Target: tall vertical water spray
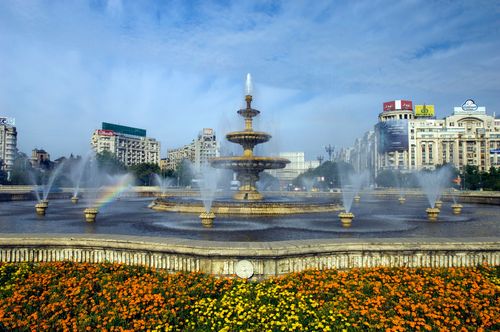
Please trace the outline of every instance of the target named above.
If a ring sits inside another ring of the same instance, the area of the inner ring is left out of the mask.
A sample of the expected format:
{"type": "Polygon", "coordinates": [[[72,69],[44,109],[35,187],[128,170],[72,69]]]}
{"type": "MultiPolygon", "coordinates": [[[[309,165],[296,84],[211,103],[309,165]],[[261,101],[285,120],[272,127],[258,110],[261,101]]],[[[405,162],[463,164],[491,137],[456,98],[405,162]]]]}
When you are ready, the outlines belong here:
{"type": "Polygon", "coordinates": [[[354,215],[351,211],[352,205],[355,198],[358,194],[363,185],[367,182],[369,176],[368,171],[362,171],[364,172],[356,173],[344,174],[339,177],[342,189],[342,198],[343,204],[345,211],[338,214],[338,216],[344,228],[345,227],[350,227],[352,222],[354,215]]]}
{"type": "Polygon", "coordinates": [[[448,168],[444,167],[436,171],[430,172],[422,172],[417,175],[417,179],[419,184],[428,200],[430,208],[426,209],[426,212],[430,221],[436,221],[438,217],[440,210],[436,205],[445,187],[449,183],[451,176],[451,172],[448,168]]]}
{"type": "MultiPolygon", "coordinates": [[[[61,171],[64,166],[64,162],[62,162],[57,165],[55,169],[53,169],[47,181],[43,186],[42,196],[41,198],[37,188],[35,192],[37,197],[37,202],[35,205],[36,214],[44,216],[48,207],[48,197],[51,191],[53,183],[61,171]]],[[[32,180],[34,180],[34,176],[30,173],[32,180]]]]}
{"type": "Polygon", "coordinates": [[[76,204],[79,200],[79,196],[80,188],[83,176],[85,172],[85,169],[88,163],[92,156],[91,151],[82,158],[78,160],[75,166],[71,168],[70,173],[70,178],[73,184],[73,194],[71,198],[71,201],[76,204]]]}
{"type": "Polygon", "coordinates": [[[200,193],[204,208],[205,211],[200,214],[200,218],[203,225],[208,227],[212,227],[215,214],[211,210],[212,204],[216,194],[217,186],[218,181],[220,173],[218,170],[211,167],[207,165],[201,166],[200,173],[201,176],[199,184],[200,193]]]}
{"type": "Polygon", "coordinates": [[[446,185],[449,183],[451,174],[450,170],[444,167],[436,171],[430,172],[422,172],[417,174],[417,178],[418,182],[424,193],[428,201],[431,208],[434,208],[437,200],[439,199],[446,185]]]}
{"type": "Polygon", "coordinates": [[[339,176],[342,190],[342,199],[344,208],[346,212],[350,212],[354,199],[359,193],[361,188],[368,180],[369,175],[367,171],[363,171],[358,173],[351,173],[343,176],[339,176]]]}
{"type": "Polygon", "coordinates": [[[174,181],[174,179],[166,177],[161,177],[160,175],[156,174],[154,174],[154,179],[155,183],[159,186],[160,190],[160,195],[161,197],[165,197],[166,196],[166,192],[169,187],[173,185],[174,181]]]}

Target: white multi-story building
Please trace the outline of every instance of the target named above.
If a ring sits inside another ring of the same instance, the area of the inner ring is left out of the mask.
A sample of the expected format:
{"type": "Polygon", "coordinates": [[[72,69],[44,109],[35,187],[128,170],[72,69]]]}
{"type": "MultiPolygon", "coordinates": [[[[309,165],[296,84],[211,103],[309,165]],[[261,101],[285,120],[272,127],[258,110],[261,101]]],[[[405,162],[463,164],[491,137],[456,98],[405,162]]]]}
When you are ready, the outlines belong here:
{"type": "Polygon", "coordinates": [[[165,165],[166,169],[176,170],[178,164],[184,160],[188,160],[193,164],[195,171],[199,171],[203,165],[207,165],[210,159],[220,156],[219,145],[216,139],[216,135],[214,130],[210,128],[204,128],[198,135],[197,139],[193,140],[190,144],[184,146],[176,149],[168,149],[168,156],[165,165]]]}
{"type": "Polygon", "coordinates": [[[379,121],[375,127],[375,135],[370,135],[370,131],[350,149],[349,160],[355,168],[373,169],[376,174],[383,169],[406,171],[418,171],[424,169],[433,169],[437,166],[448,163],[453,165],[462,172],[467,165],[477,166],[480,171],[488,171],[492,167],[500,168],[500,120],[486,113],[486,108],[477,106],[470,98],[461,107],[454,107],[453,114],[442,119],[435,119],[433,105],[417,105],[412,109],[411,101],[399,101],[391,102],[396,106],[387,108],[385,102],[383,112],[379,114],[379,121]],[[360,158],[362,154],[373,155],[373,159],[360,162],[360,158]],[[371,153],[366,150],[369,145],[371,153]]]}
{"type": "Polygon", "coordinates": [[[278,154],[280,158],[285,158],[291,161],[282,169],[269,170],[268,172],[272,175],[278,178],[282,184],[287,184],[292,182],[296,177],[310,169],[315,168],[319,166],[319,160],[306,161],[304,152],[283,152],[278,154]]]}
{"type": "Polygon", "coordinates": [[[14,164],[14,160],[17,152],[17,133],[15,125],[15,120],[12,118],[0,117],[0,165],[4,171],[6,171],[10,174],[14,164]]]}
{"type": "Polygon", "coordinates": [[[486,113],[486,108],[475,105],[474,101],[469,99],[460,107],[455,107],[452,115],[441,119],[421,119],[417,118],[409,123],[409,160],[408,169],[412,170],[429,169],[434,169],[436,165],[448,163],[452,164],[461,171],[468,165],[477,166],[480,171],[488,171],[492,167],[500,167],[500,120],[486,113]]]}
{"type": "Polygon", "coordinates": [[[102,123],[102,128],[94,131],[91,140],[91,146],[96,153],[100,153],[108,151],[114,154],[119,161],[128,166],[144,163],[160,164],[160,142],[153,138],[146,137],[146,130],[142,129],[106,123],[102,123]]]}

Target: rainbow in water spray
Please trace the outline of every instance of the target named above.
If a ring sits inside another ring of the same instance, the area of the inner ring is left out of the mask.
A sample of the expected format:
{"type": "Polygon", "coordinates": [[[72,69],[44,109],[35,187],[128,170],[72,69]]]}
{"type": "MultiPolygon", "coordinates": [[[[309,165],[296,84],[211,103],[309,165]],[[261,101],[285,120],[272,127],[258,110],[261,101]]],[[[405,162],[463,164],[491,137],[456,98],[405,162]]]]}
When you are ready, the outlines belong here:
{"type": "Polygon", "coordinates": [[[112,201],[122,193],[132,186],[134,178],[131,175],[127,174],[120,177],[118,181],[114,185],[105,187],[100,196],[96,201],[95,206],[96,208],[100,208],[112,201]]]}

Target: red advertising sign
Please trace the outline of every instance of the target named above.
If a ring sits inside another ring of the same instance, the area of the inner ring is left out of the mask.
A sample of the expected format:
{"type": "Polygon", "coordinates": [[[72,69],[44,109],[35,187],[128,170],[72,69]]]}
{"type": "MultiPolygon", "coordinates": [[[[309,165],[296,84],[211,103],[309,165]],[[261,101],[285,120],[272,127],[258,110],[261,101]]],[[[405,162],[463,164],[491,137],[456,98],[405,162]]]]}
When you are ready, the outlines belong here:
{"type": "Polygon", "coordinates": [[[406,110],[413,110],[412,103],[412,101],[406,100],[396,100],[394,101],[384,102],[383,105],[383,111],[406,110]]]}
{"type": "Polygon", "coordinates": [[[114,131],[110,130],[98,130],[98,134],[104,136],[112,136],[114,135],[114,131]]]}
{"type": "Polygon", "coordinates": [[[389,102],[384,102],[383,105],[383,111],[391,111],[395,110],[395,101],[391,101],[389,102]]]}
{"type": "Polygon", "coordinates": [[[401,110],[411,110],[409,111],[413,110],[412,105],[412,101],[406,100],[401,100],[401,110]]]}

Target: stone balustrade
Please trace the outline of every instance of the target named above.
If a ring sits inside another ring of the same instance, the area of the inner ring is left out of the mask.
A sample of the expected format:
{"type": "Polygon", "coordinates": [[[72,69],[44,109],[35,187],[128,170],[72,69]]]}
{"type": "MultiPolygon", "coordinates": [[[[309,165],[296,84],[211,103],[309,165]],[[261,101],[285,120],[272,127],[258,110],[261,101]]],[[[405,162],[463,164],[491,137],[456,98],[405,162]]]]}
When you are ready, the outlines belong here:
{"type": "Polygon", "coordinates": [[[0,234],[0,262],[40,262],[67,261],[97,263],[110,262],[144,266],[165,269],[171,272],[184,271],[199,271],[221,276],[230,276],[235,274],[235,264],[242,260],[251,262],[253,269],[253,278],[263,278],[311,269],[347,269],[359,267],[387,266],[392,267],[449,267],[472,266],[485,263],[494,266],[500,265],[500,241],[496,238],[440,238],[344,239],[288,241],[272,242],[221,242],[201,241],[173,238],[161,238],[114,235],[96,235],[90,236],[80,235],[0,234]]]}

